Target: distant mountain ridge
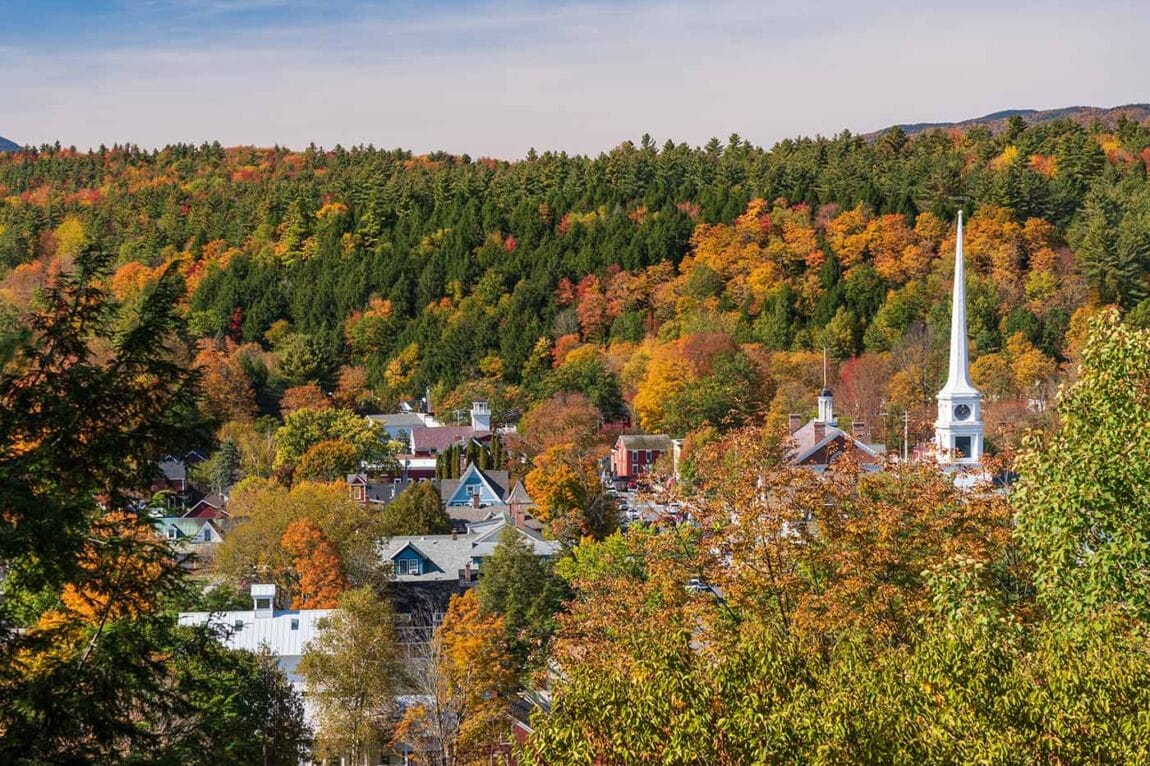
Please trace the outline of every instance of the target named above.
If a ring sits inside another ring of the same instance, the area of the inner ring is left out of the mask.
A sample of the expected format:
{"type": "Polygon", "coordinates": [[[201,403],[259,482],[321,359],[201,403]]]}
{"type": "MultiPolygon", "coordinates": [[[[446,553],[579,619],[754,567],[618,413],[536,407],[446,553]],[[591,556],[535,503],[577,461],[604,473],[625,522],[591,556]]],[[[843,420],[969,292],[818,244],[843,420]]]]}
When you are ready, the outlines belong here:
{"type": "Polygon", "coordinates": [[[1004,130],[1011,116],[1018,116],[1031,125],[1064,119],[1068,119],[1087,126],[1097,119],[1106,124],[1113,124],[1121,115],[1140,123],[1150,118],[1150,103],[1136,103],[1112,107],[1074,106],[1044,110],[1022,109],[1009,109],[996,112],[980,117],[954,122],[942,122],[899,124],[864,136],[870,138],[880,136],[892,127],[899,127],[909,135],[937,129],[959,128],[963,130],[978,126],[985,126],[996,132],[1004,130]]]}
{"type": "Polygon", "coordinates": [[[0,152],[12,152],[19,151],[22,147],[18,144],[0,135],[0,152]]]}

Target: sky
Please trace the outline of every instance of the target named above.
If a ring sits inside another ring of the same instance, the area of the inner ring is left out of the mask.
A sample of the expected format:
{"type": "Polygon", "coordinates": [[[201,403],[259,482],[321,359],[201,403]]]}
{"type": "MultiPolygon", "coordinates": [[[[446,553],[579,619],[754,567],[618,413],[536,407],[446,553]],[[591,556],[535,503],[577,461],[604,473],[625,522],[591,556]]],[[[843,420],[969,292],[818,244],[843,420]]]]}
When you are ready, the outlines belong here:
{"type": "Polygon", "coordinates": [[[464,0],[303,2],[296,0],[0,0],[0,134],[20,143],[60,143],[85,148],[124,142],[151,148],[173,142],[305,146],[359,145],[514,158],[533,148],[593,154],[644,135],[697,145],[735,133],[763,147],[790,136],[874,131],[896,123],[960,120],[1007,108],[1050,108],[1073,105],[1109,106],[1150,101],[1150,4],[1133,0],[1017,1],[971,0],[961,3],[835,0],[625,0],[606,2],[464,0]]]}

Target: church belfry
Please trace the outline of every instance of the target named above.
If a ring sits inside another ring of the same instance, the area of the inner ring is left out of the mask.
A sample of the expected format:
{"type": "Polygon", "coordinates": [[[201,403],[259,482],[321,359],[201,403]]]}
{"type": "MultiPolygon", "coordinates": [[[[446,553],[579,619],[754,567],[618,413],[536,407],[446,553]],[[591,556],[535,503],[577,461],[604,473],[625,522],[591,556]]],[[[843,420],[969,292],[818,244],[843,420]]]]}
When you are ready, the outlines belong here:
{"type": "Polygon", "coordinates": [[[980,463],[983,452],[983,423],[981,417],[981,395],[970,382],[965,297],[965,273],[963,251],[963,222],[961,209],[958,216],[951,322],[948,377],[946,383],[937,395],[938,415],[935,426],[937,447],[946,455],[944,462],[961,465],[972,465],[980,463]]]}

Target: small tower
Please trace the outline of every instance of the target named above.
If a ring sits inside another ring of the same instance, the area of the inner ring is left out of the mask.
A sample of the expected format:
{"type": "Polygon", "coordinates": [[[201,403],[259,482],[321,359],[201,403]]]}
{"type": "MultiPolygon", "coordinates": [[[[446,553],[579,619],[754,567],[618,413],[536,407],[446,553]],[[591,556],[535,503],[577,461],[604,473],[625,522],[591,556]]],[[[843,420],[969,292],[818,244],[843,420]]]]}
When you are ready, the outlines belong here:
{"type": "Polygon", "coordinates": [[[818,398],[818,415],[815,422],[834,426],[838,424],[834,414],[833,393],[827,386],[827,360],[826,351],[824,348],[823,355],[823,386],[818,398]]]}
{"type": "Polygon", "coordinates": [[[491,417],[489,407],[485,400],[474,401],[471,411],[471,426],[476,431],[491,431],[491,417]]]}
{"type": "Polygon", "coordinates": [[[833,392],[828,388],[823,388],[818,398],[818,415],[816,421],[822,423],[829,425],[837,425],[837,421],[834,415],[833,398],[833,392]]]}
{"type": "Polygon", "coordinates": [[[981,419],[981,395],[972,385],[969,374],[965,296],[965,272],[963,254],[963,231],[962,210],[958,216],[951,324],[948,377],[946,383],[937,395],[938,415],[936,422],[936,445],[945,454],[944,462],[959,465],[978,465],[983,453],[983,423],[981,419]]]}

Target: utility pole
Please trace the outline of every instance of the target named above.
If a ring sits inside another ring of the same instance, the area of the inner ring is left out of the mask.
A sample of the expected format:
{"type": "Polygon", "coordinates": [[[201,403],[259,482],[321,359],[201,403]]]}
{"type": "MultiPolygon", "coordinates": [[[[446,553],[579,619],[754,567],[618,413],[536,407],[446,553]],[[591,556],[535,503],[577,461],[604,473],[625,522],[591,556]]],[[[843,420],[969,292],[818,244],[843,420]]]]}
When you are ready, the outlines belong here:
{"type": "Polygon", "coordinates": [[[909,411],[904,409],[903,416],[904,423],[903,446],[903,461],[908,462],[908,449],[909,441],[908,437],[909,429],[909,411]]]}

